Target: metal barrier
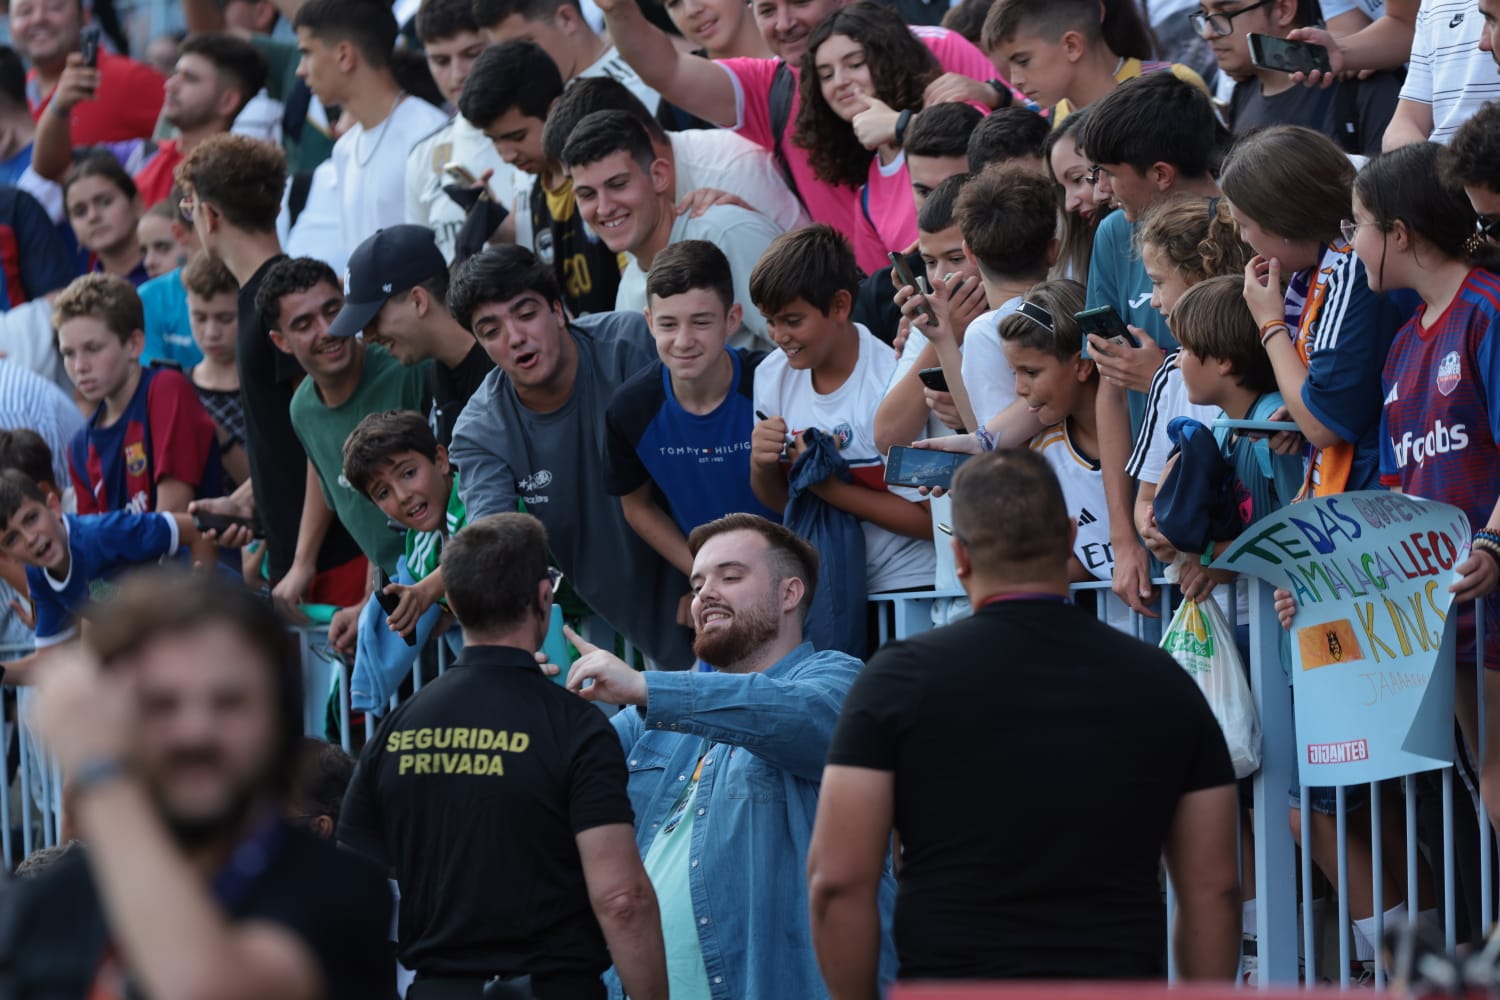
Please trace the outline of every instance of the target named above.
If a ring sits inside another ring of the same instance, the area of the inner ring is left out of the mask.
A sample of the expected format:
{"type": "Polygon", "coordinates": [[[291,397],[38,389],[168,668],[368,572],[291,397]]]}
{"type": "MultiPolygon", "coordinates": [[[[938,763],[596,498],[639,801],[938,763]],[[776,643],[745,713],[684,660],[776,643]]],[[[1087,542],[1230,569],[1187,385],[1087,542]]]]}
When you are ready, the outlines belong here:
{"type": "MultiPolygon", "coordinates": [[[[1347,788],[1336,792],[1336,906],[1331,927],[1317,909],[1312,849],[1302,850],[1300,867],[1288,817],[1289,798],[1296,767],[1291,691],[1280,661],[1281,632],[1269,586],[1249,585],[1250,684],[1263,732],[1262,766],[1253,779],[1253,843],[1242,851],[1246,895],[1256,898],[1257,983],[1262,990],[1316,982],[1329,963],[1319,961],[1319,930],[1334,932],[1337,980],[1342,987],[1353,985],[1353,945],[1349,893],[1351,865],[1362,864],[1349,856],[1351,824],[1347,788]]],[[[1453,765],[1436,772],[1441,791],[1441,835],[1419,822],[1419,784],[1415,775],[1404,778],[1404,824],[1389,825],[1379,786],[1371,786],[1368,813],[1375,940],[1384,933],[1385,863],[1393,830],[1403,842],[1407,912],[1417,912],[1428,895],[1422,876],[1425,865],[1432,865],[1435,886],[1441,873],[1441,917],[1449,949],[1458,944],[1461,921],[1469,941],[1488,931],[1494,919],[1493,862],[1490,825],[1476,788],[1464,781],[1462,798],[1455,797],[1453,765]],[[1472,837],[1460,836],[1454,809],[1472,805],[1477,818],[1472,837]],[[1477,871],[1478,901],[1460,906],[1460,890],[1473,888],[1471,879],[1460,884],[1458,869],[1477,871]]],[[[57,842],[61,829],[61,777],[40,753],[23,717],[29,691],[17,690],[17,715],[3,724],[7,748],[15,740],[18,765],[0,800],[0,846],[6,863],[57,842]]],[[[330,696],[335,696],[340,742],[351,753],[350,664],[328,647],[326,627],[297,629],[305,693],[304,730],[325,739],[330,696]]],[[[872,596],[881,642],[909,637],[932,628],[934,604],[963,596],[953,592],[922,591],[872,596]]],[[[1175,606],[1173,588],[1158,580],[1160,623],[1134,613],[1122,618],[1106,583],[1077,585],[1075,592],[1097,591],[1099,617],[1153,642],[1175,606]]],[[[1301,789],[1301,844],[1312,845],[1315,837],[1309,789],[1301,789]]],[[[1383,986],[1387,972],[1379,947],[1373,963],[1373,985],[1383,986]]],[[[0,663],[31,651],[29,647],[0,645],[0,663]]],[[[438,640],[437,673],[449,666],[446,644],[438,640]]],[[[424,681],[420,657],[412,673],[411,688],[419,691],[424,681]]],[[[376,722],[367,713],[363,726],[368,737],[376,722]]],[[[1174,901],[1169,883],[1166,892],[1170,923],[1174,901]]],[[[590,639],[606,640],[596,622],[590,639]]]]}

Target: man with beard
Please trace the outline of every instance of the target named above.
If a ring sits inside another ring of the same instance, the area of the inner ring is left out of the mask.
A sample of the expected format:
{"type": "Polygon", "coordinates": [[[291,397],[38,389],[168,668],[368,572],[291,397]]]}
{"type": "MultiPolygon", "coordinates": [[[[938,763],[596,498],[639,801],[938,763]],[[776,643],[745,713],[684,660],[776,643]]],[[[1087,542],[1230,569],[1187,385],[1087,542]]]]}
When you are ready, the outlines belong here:
{"type": "Polygon", "coordinates": [[[450,607],[463,627],[465,647],[450,669],[392,712],[365,748],[345,798],[337,834],[340,843],[391,868],[401,890],[398,933],[401,962],[417,974],[407,1000],[479,1000],[494,979],[515,989],[524,977],[535,1000],[603,1000],[602,973],[613,959],[634,1000],[664,1000],[668,996],[656,898],[632,843],[632,814],[622,756],[604,716],[554,684],[534,657],[548,630],[557,575],[548,565],[546,529],[531,515],[505,512],[473,521],[444,544],[441,568],[450,607]]]}
{"type": "MultiPolygon", "coordinates": [[[[837,651],[815,652],[801,632],[817,581],[817,551],[785,527],[755,515],[738,513],[699,526],[690,534],[695,651],[715,672],[637,672],[618,658],[569,634],[582,655],[569,672],[568,686],[587,700],[632,706],[612,718],[627,757],[638,845],[662,906],[662,924],[672,998],[788,997],[815,998],[828,996],[810,948],[807,885],[804,874],[823,765],[842,702],[861,667],[859,659],[837,651]]],[[[887,875],[879,896],[887,915],[894,904],[894,883],[887,875]]]]}
{"type": "MultiPolygon", "coordinates": [[[[238,115],[263,87],[267,74],[265,59],[249,41],[227,34],[196,34],[183,41],[174,71],[167,81],[161,117],[178,131],[177,137],[158,142],[145,138],[133,142],[112,144],[110,148],[132,175],[144,208],[149,208],[169,195],[177,165],[206,138],[229,131],[238,115]]],[[[75,141],[80,143],[66,114],[50,113],[39,117],[32,165],[39,175],[61,182],[72,161],[75,141]]],[[[52,102],[55,109],[69,108],[88,97],[97,83],[99,71],[71,63],[64,71],[52,102]]]]}
{"type": "Polygon", "coordinates": [[[67,779],[68,811],[87,848],[67,855],[38,879],[13,886],[0,916],[0,995],[59,998],[178,997],[376,998],[391,996],[394,973],[386,937],[391,896],[379,870],[282,819],[300,741],[302,689],[287,631],[265,603],[238,588],[197,575],[152,571],[129,580],[96,612],[85,646],[55,653],[37,697],[36,724],[67,779]]]}

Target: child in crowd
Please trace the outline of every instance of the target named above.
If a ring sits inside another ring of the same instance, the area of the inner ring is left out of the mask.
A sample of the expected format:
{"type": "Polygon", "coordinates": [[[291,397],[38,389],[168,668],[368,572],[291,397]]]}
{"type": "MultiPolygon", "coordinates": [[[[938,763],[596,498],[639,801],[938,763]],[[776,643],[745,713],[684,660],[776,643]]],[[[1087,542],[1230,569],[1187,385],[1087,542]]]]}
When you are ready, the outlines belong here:
{"type": "Polygon", "coordinates": [[[89,270],[122,276],[137,287],[149,278],[137,233],[141,207],[135,183],[113,154],[106,151],[97,151],[80,156],[68,170],[63,182],[64,206],[79,245],[89,252],[89,270]]]}
{"type": "Polygon", "coordinates": [[[931,523],[925,503],[913,503],[889,492],[884,484],[884,460],[874,441],[873,417],[895,365],[894,353],[848,316],[860,279],[853,252],[844,236],[829,226],[815,225],[778,237],[751,276],[751,294],[781,352],[768,357],[757,371],[754,394],[756,411],[769,417],[756,424],[752,437],[751,484],[760,501],[774,512],[784,510],[788,497],[783,451],[793,462],[805,447],[800,431],[816,427],[833,436],[856,481],[850,483],[832,476],[814,488],[815,494],[832,506],[860,518],[866,542],[866,583],[869,594],[930,587],[935,576],[931,523]]]}
{"type": "Polygon", "coordinates": [[[178,240],[175,223],[179,216],[179,207],[168,198],[160,201],[141,216],[136,227],[136,234],[145,271],[150,278],[155,278],[185,265],[188,255],[188,248],[178,240]]]}
{"type": "MultiPolygon", "coordinates": [[[[174,261],[168,268],[138,286],[145,313],[145,340],[141,357],[143,365],[167,360],[186,372],[203,360],[192,334],[186,291],[181,277],[186,263],[200,248],[200,242],[192,224],[181,215],[182,187],[174,185],[166,200],[159,203],[142,218],[141,227],[158,226],[165,221],[170,232],[172,250],[166,251],[167,243],[158,235],[151,241],[158,245],[157,253],[169,253],[174,261]],[[163,221],[162,212],[170,213],[163,221]]],[[[154,251],[143,236],[143,252],[149,258],[154,251]]]]}
{"type": "Polygon", "coordinates": [[[1061,225],[1056,276],[1070,278],[1087,284],[1095,234],[1099,224],[1113,211],[1109,199],[1100,197],[1092,180],[1092,166],[1083,151],[1078,131],[1090,112],[1082,111],[1069,116],[1048,133],[1043,149],[1043,157],[1048,175],[1056,186],[1061,225]]]}
{"type": "Polygon", "coordinates": [[[181,279],[186,289],[193,337],[204,359],[189,370],[188,375],[199,400],[214,422],[226,477],[225,490],[231,490],[250,478],[245,441],[246,431],[236,358],[239,286],[227,268],[217,257],[199,252],[183,270],[181,279]]]}
{"type": "MultiPolygon", "coordinates": [[[[1242,275],[1249,255],[1229,214],[1226,200],[1179,193],[1147,210],[1137,230],[1138,252],[1152,286],[1151,305],[1166,319],[1183,293],[1193,286],[1217,275],[1242,275]]],[[[1139,435],[1126,470],[1139,483],[1135,509],[1136,527],[1152,550],[1165,564],[1172,561],[1169,548],[1150,525],[1150,508],[1173,446],[1166,430],[1174,417],[1189,416],[1208,426],[1217,415],[1213,407],[1191,402],[1178,367],[1180,351],[1168,355],[1152,382],[1139,435]]]]}
{"type": "Polygon", "coordinates": [[[1244,294],[1260,330],[1290,416],[1313,448],[1307,466],[1308,490],[1318,496],[1377,487],[1382,367],[1393,337],[1408,312],[1389,296],[1373,289],[1366,269],[1340,227],[1350,201],[1354,169],[1343,152],[1325,135],[1303,127],[1279,126],[1253,133],[1235,144],[1223,166],[1221,185],[1243,239],[1258,253],[1245,272],[1244,294]]]}
{"type": "MultiPolygon", "coordinates": [[[[980,46],[1017,89],[1042,108],[1052,108],[1053,122],[1063,122],[1074,110],[1084,108],[1115,89],[1120,83],[1150,72],[1169,70],[1174,76],[1208,92],[1199,74],[1185,65],[1143,61],[1130,53],[1114,51],[1103,29],[1103,5],[1095,0],[997,0],[986,16],[980,46]]],[[[1135,4],[1112,4],[1114,17],[1137,16],[1135,4]]]]}
{"type": "Polygon", "coordinates": [[[215,427],[186,377],[174,369],[140,366],[143,317],[141,301],[128,281],[111,274],[90,274],[74,280],[55,300],[53,321],[63,362],[80,395],[95,408],[86,427],[69,445],[69,467],[80,513],[170,511],[185,511],[193,498],[220,496],[221,462],[215,427]]]}
{"type": "Polygon", "coordinates": [[[1401,492],[1459,506],[1476,529],[1473,551],[1460,566],[1453,607],[1458,620],[1457,716],[1470,747],[1484,746],[1480,786],[1493,823],[1500,819],[1500,597],[1494,593],[1500,578],[1500,503],[1500,460],[1496,454],[1500,435],[1500,355],[1493,349],[1500,320],[1500,254],[1493,245],[1474,240],[1474,214],[1457,173],[1438,171],[1448,160],[1434,144],[1413,144],[1371,161],[1354,179],[1352,221],[1344,224],[1374,289],[1411,288],[1422,302],[1392,342],[1381,377],[1380,482],[1401,492]],[[1475,691],[1476,598],[1484,598],[1483,689],[1475,691]],[[1478,698],[1484,698],[1485,733],[1478,733],[1478,698]]]}
{"type": "Polygon", "coordinates": [[[26,566],[26,576],[35,610],[37,654],[5,665],[6,684],[29,684],[33,667],[46,649],[76,637],[79,612],[91,601],[106,595],[108,581],[123,571],[175,554],[184,543],[190,547],[195,565],[212,565],[216,547],[194,528],[191,517],[182,513],[136,513],[121,511],[89,516],[63,514],[56,491],[46,490],[18,470],[0,471],[0,554],[26,566]]]}
{"type": "MultiPolygon", "coordinates": [[[[954,215],[955,206],[968,177],[960,174],[943,181],[928,197],[920,210],[918,247],[929,287],[942,280],[949,289],[948,321],[961,347],[969,326],[989,309],[983,282],[976,263],[965,250],[964,239],[954,215]]],[[[892,445],[906,445],[915,439],[967,430],[950,393],[935,390],[922,383],[920,372],[941,365],[937,352],[922,329],[909,326],[911,319],[903,314],[902,326],[908,329],[892,378],[875,418],[877,444],[887,450],[892,445]]],[[[904,288],[897,291],[897,303],[910,302],[915,290],[904,288]]]]}
{"type": "Polygon", "coordinates": [[[804,150],[818,179],[857,191],[854,246],[859,266],[868,273],[882,269],[888,252],[904,252],[916,237],[915,213],[900,135],[884,135],[867,141],[853,121],[868,111],[914,112],[921,109],[924,88],[942,72],[936,58],[893,9],[862,1],[835,11],[822,21],[809,38],[800,78],[801,103],[791,141],[804,150]]]}
{"type": "MultiPolygon", "coordinates": [[[[0,472],[11,470],[18,471],[34,482],[46,493],[57,498],[61,511],[72,514],[76,509],[71,489],[58,486],[58,472],[52,450],[40,435],[30,429],[19,428],[12,430],[0,430],[0,472]]],[[[35,623],[24,564],[8,558],[0,551],[0,608],[0,643],[30,644],[35,623]]],[[[62,483],[68,482],[64,474],[62,483]]]]}
{"type": "MultiPolygon", "coordinates": [[[[1231,274],[1208,278],[1183,291],[1168,315],[1179,345],[1175,365],[1187,402],[1199,409],[1191,415],[1209,427],[1219,417],[1263,420],[1283,404],[1272,367],[1258,343],[1259,336],[1241,295],[1242,281],[1231,274]]],[[[1302,486],[1300,456],[1273,454],[1268,440],[1215,428],[1215,436],[1238,476],[1239,509],[1247,526],[1292,502],[1302,486]]],[[[1202,599],[1211,583],[1228,579],[1203,568],[1199,558],[1204,553],[1188,553],[1180,580],[1185,596],[1202,599]]],[[[1155,552],[1166,563],[1175,553],[1155,552]]],[[[1229,540],[1224,540],[1212,555],[1228,547],[1229,540]]]]}
{"type": "Polygon", "coordinates": [[[416,411],[392,410],[366,415],[346,440],[343,449],[343,474],[352,488],[368,498],[390,520],[405,529],[404,556],[397,564],[398,576],[384,591],[398,598],[398,606],[386,618],[391,632],[409,634],[427,610],[442,599],[444,592],[439,567],[443,542],[467,523],[465,509],[459,493],[457,470],[450,465],[446,449],[438,444],[428,422],[416,411]]]}
{"type": "Polygon", "coordinates": [[[618,387],[605,417],[609,432],[608,489],[619,498],[625,518],[637,534],[686,576],[693,572],[687,537],[695,527],[731,513],[748,512],[779,519],[750,489],[750,439],[754,423],[754,374],[766,353],[727,348],[728,337],[739,327],[741,307],[734,301],[734,283],[728,258],[711,242],[688,240],[669,246],[656,255],[646,286],[649,304],[646,313],[660,358],[618,387]]]}
{"type": "Polygon", "coordinates": [[[1094,364],[1082,355],[1082,331],[1074,315],[1083,309],[1084,286],[1067,278],[1044,282],[1029,290],[1016,310],[999,323],[999,332],[1005,357],[1013,374],[1016,395],[1044,427],[1028,444],[1044,458],[1058,476],[1070,518],[1079,526],[1070,565],[1071,581],[1109,580],[1113,561],[1098,455],[1098,437],[1094,403],[1099,379],[1094,364]]]}

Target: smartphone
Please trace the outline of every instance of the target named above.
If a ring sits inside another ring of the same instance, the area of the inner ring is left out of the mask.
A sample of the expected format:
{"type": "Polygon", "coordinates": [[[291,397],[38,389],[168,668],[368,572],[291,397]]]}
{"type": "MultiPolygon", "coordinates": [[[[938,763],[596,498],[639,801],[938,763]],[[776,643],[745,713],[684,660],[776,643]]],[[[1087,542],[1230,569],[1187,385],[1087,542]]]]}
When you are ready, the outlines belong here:
{"type": "Polygon", "coordinates": [[[84,64],[92,69],[97,67],[101,30],[97,24],[89,24],[81,27],[80,34],[79,51],[83,56],[84,64]]]}
{"type": "Polygon", "coordinates": [[[1331,74],[1332,69],[1327,49],[1320,45],[1253,33],[1247,36],[1251,61],[1255,67],[1289,73],[1309,73],[1315,70],[1331,74]]]}
{"type": "Polygon", "coordinates": [[[936,392],[950,392],[944,371],[940,366],[919,370],[917,374],[920,380],[925,387],[936,392]]]}
{"type": "Polygon", "coordinates": [[[215,531],[221,533],[233,527],[243,527],[249,529],[255,538],[264,537],[260,527],[255,518],[246,518],[230,515],[217,514],[205,511],[199,511],[192,515],[193,524],[199,532],[215,531]]]}
{"type": "MultiPolygon", "coordinates": [[[[383,569],[379,573],[378,585],[375,594],[377,602],[387,616],[393,613],[399,604],[399,598],[394,595],[386,594],[385,589],[392,581],[383,569]]],[[[403,639],[408,646],[414,646],[416,642],[415,627],[411,632],[402,634],[403,639]]]]}
{"type": "Polygon", "coordinates": [[[1089,357],[1088,338],[1092,334],[1114,343],[1128,344],[1137,348],[1141,346],[1139,340],[1132,334],[1123,320],[1111,305],[1075,313],[1075,318],[1080,324],[1082,335],[1082,357],[1089,357]]]}
{"type": "MultiPolygon", "coordinates": [[[[469,170],[460,163],[450,161],[443,166],[443,173],[457,183],[467,187],[478,187],[482,182],[469,170]]],[[[487,185],[480,196],[487,199],[491,196],[487,185]]]]}
{"type": "Polygon", "coordinates": [[[939,487],[950,490],[954,472],[972,455],[960,453],[892,446],[887,457],[884,480],[887,484],[909,487],[939,487]]]}
{"type": "MultiPolygon", "coordinates": [[[[925,288],[925,283],[919,284],[904,256],[896,252],[889,252],[888,257],[891,263],[893,272],[904,286],[913,288],[916,292],[923,293],[925,288]]],[[[937,321],[935,314],[928,304],[924,302],[916,308],[927,318],[929,326],[935,325],[937,321]]]]}

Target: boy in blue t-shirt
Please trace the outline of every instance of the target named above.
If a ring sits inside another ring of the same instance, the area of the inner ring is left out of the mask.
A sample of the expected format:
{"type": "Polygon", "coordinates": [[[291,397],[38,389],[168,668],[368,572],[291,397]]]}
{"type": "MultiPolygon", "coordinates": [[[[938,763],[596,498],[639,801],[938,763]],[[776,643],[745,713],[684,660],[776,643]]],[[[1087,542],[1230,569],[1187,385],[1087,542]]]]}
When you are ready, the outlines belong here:
{"type": "Polygon", "coordinates": [[[741,325],[741,308],[734,300],[734,283],[728,259],[716,245],[702,240],[686,240],[668,247],[656,256],[647,283],[648,318],[661,361],[646,367],[619,387],[608,407],[608,489],[619,498],[626,521],[647,543],[684,574],[691,574],[692,561],[686,538],[695,527],[731,513],[750,512],[779,522],[780,516],[758,501],[750,485],[750,438],[754,426],[753,375],[765,353],[726,348],[727,337],[741,325]]]}
{"type": "Polygon", "coordinates": [[[135,514],[119,511],[97,515],[63,515],[59,498],[17,470],[0,471],[0,554],[26,566],[26,577],[35,611],[37,654],[6,665],[5,681],[12,684],[28,684],[31,667],[46,649],[76,637],[79,615],[89,602],[107,595],[109,581],[121,572],[175,554],[184,542],[191,547],[194,563],[212,567],[217,546],[201,536],[186,513],[135,514]]]}

